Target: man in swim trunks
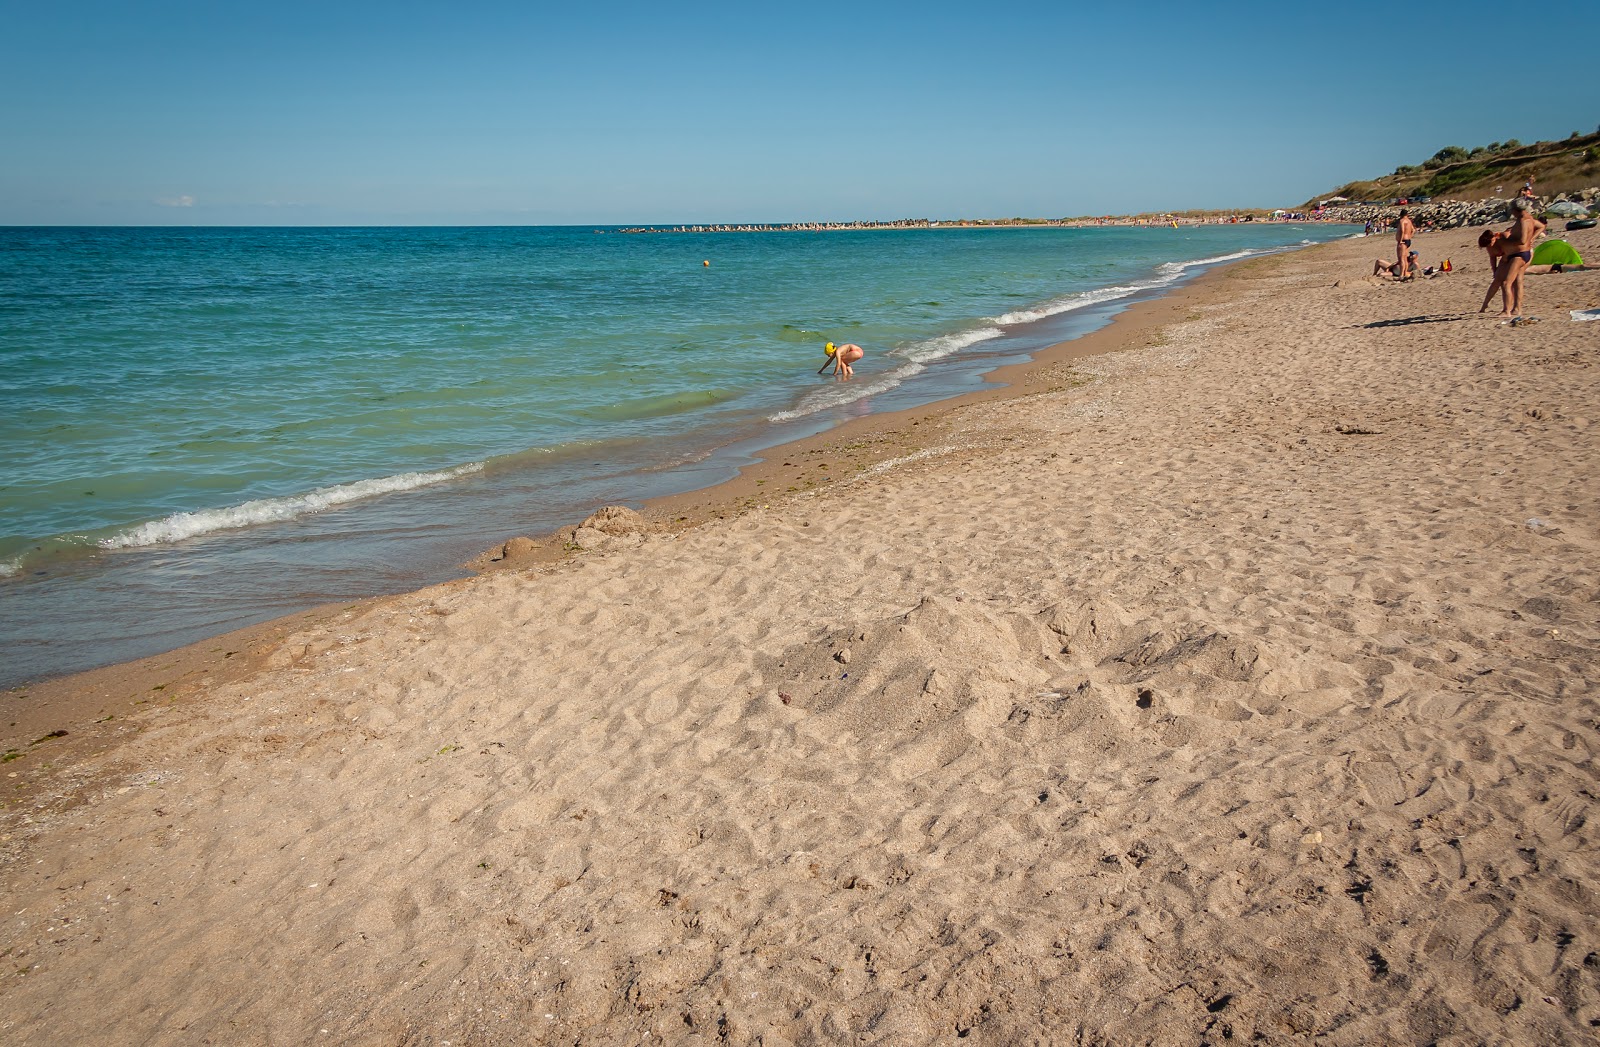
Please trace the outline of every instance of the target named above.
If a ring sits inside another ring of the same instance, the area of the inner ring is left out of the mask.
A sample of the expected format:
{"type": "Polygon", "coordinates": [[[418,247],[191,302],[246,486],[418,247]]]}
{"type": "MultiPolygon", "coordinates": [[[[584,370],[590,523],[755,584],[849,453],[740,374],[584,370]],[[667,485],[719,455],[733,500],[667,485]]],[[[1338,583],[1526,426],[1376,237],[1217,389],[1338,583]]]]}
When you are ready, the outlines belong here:
{"type": "Polygon", "coordinates": [[[1410,269],[1407,252],[1410,250],[1415,233],[1415,225],[1407,209],[1401,209],[1396,229],[1397,253],[1397,261],[1399,268],[1399,278],[1403,279],[1410,275],[1410,269]]]}
{"type": "MultiPolygon", "coordinates": [[[[858,345],[847,343],[836,346],[832,343],[827,343],[826,351],[834,368],[833,374],[837,377],[847,379],[853,376],[853,369],[851,365],[864,357],[864,351],[858,345]]],[[[829,365],[825,364],[818,373],[826,371],[829,365]]]]}

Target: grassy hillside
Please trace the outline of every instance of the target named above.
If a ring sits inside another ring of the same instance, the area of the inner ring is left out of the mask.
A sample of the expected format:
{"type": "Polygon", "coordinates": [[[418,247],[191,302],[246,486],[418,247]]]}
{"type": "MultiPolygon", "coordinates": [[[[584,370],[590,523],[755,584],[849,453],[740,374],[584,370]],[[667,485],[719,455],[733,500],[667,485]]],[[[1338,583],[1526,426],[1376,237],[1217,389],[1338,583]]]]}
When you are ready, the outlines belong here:
{"type": "Polygon", "coordinates": [[[1353,201],[1387,202],[1394,199],[1424,197],[1472,200],[1514,195],[1529,177],[1533,178],[1536,193],[1543,199],[1600,184],[1600,130],[1586,135],[1575,132],[1563,141],[1544,141],[1525,145],[1515,140],[1472,148],[1447,146],[1417,165],[1403,165],[1391,174],[1370,180],[1352,182],[1309,200],[1307,206],[1337,195],[1353,201]]]}

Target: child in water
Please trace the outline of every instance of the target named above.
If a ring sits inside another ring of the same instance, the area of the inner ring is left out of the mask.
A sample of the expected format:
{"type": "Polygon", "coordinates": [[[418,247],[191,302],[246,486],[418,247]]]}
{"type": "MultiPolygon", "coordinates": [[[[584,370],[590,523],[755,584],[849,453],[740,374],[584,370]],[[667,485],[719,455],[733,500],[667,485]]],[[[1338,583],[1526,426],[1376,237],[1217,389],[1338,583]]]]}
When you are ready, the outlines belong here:
{"type": "Polygon", "coordinates": [[[864,350],[856,344],[848,343],[837,346],[830,342],[824,347],[831,363],[823,365],[818,373],[820,374],[827,370],[829,365],[833,365],[835,377],[846,378],[853,377],[852,364],[861,360],[864,356],[864,350]]]}

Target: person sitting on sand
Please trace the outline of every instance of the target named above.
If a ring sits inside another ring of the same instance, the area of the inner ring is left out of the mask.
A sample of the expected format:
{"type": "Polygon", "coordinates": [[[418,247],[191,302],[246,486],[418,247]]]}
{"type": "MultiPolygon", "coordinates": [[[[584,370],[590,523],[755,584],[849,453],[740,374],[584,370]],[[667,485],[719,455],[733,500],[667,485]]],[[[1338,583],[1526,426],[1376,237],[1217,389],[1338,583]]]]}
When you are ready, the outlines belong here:
{"type": "MultiPolygon", "coordinates": [[[[1374,261],[1373,276],[1400,279],[1407,279],[1401,275],[1401,267],[1399,263],[1391,263],[1381,258],[1374,261]]],[[[1406,256],[1413,274],[1420,265],[1417,251],[1411,250],[1406,256]]]]}
{"type": "MultiPolygon", "coordinates": [[[[864,356],[864,350],[858,345],[847,343],[837,346],[829,341],[825,348],[836,377],[847,379],[853,376],[852,364],[861,360],[864,356]]],[[[824,364],[818,373],[825,372],[830,364],[824,364]]]]}

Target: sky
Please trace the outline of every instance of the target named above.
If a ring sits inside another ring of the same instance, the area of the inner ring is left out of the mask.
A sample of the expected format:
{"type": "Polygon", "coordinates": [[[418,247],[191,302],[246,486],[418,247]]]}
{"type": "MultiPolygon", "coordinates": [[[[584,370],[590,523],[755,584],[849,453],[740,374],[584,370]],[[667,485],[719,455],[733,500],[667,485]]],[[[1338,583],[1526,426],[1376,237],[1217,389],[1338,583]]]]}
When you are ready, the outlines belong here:
{"type": "MultiPolygon", "coordinates": [[[[174,2],[167,0],[0,2],[0,225],[579,225],[927,218],[1054,217],[1174,209],[1294,206],[1346,183],[1421,161],[1443,146],[1559,138],[1600,124],[1600,89],[1549,90],[1475,72],[1469,53],[1504,17],[1504,5],[1459,1],[1423,18],[1354,18],[1337,7],[1282,3],[890,3],[583,3],[369,0],[174,2]]],[[[1560,56],[1559,38],[1540,45],[1560,56]]]]}

